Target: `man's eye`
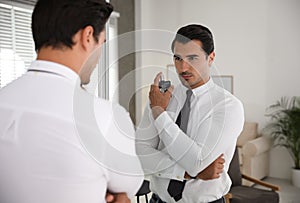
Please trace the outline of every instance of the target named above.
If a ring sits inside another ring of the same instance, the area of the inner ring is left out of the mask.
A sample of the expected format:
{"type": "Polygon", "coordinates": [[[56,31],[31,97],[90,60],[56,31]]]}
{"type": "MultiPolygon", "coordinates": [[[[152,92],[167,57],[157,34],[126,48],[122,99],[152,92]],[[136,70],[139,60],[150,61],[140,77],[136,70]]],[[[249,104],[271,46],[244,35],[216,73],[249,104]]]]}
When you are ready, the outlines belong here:
{"type": "Polygon", "coordinates": [[[188,58],[189,62],[190,61],[198,59],[198,57],[196,56],[191,56],[189,57],[188,58]]]}
{"type": "Polygon", "coordinates": [[[174,56],[174,60],[177,61],[181,61],[182,59],[178,56],[174,56]]]}

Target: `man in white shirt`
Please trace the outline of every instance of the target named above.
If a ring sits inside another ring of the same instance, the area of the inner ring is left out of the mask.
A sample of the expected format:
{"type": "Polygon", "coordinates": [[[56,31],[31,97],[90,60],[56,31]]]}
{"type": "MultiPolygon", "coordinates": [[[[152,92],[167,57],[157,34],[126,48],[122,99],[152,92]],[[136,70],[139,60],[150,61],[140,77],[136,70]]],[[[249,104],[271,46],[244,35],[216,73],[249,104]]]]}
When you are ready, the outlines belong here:
{"type": "Polygon", "coordinates": [[[73,203],[130,202],[129,198],[134,196],[142,183],[143,179],[142,169],[135,151],[135,132],[128,113],[120,106],[88,94],[81,86],[89,82],[91,74],[99,60],[101,46],[105,40],[105,25],[113,9],[111,5],[103,0],[38,0],[32,15],[32,29],[37,55],[37,60],[33,62],[27,73],[15,81],[0,90],[0,202],[7,203],[73,203]]]}
{"type": "Polygon", "coordinates": [[[231,182],[227,171],[235,149],[236,141],[242,129],[244,121],[244,115],[242,103],[229,92],[214,84],[210,76],[210,69],[215,57],[213,38],[209,29],[201,25],[191,24],[179,29],[172,44],[172,50],[174,54],[174,61],[177,72],[182,83],[174,88],[170,87],[167,92],[161,92],[158,86],[161,73],[157,75],[149,93],[149,104],[146,108],[141,122],[137,130],[137,152],[140,157],[145,174],[151,175],[150,186],[153,193],[150,203],[165,202],[170,203],[177,202],[194,203],[211,202],[220,203],[225,202],[223,196],[230,190],[231,182]],[[174,193],[174,189],[181,190],[174,193]],[[224,160],[220,161],[220,155],[224,160]],[[206,174],[205,179],[202,174],[206,174]]]}

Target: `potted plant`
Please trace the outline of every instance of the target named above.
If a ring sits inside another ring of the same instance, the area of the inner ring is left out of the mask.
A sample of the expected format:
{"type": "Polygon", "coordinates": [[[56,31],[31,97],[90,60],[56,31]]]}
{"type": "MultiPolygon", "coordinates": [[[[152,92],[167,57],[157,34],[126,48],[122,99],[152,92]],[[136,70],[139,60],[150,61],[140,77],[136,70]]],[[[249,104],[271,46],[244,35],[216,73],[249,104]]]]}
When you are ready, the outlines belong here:
{"type": "Polygon", "coordinates": [[[281,146],[286,148],[291,156],[294,162],[294,166],[292,174],[292,181],[295,186],[300,187],[300,97],[294,97],[289,98],[283,97],[278,101],[274,104],[267,108],[267,112],[266,116],[270,117],[270,124],[269,122],[263,130],[266,131],[274,138],[274,146],[281,146]]]}

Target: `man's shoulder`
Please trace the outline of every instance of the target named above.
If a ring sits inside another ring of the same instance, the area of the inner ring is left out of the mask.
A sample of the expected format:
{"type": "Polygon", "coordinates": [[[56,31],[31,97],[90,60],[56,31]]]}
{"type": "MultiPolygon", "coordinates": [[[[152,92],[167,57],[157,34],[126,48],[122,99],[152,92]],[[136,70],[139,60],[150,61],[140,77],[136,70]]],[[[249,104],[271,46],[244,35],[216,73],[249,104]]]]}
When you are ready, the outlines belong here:
{"type": "Polygon", "coordinates": [[[237,109],[235,108],[242,109],[243,109],[243,105],[240,99],[238,98],[230,92],[223,88],[218,86],[219,85],[215,85],[215,86],[210,93],[210,97],[211,99],[217,101],[214,103],[224,106],[225,104],[226,108],[232,108],[237,109]]]}

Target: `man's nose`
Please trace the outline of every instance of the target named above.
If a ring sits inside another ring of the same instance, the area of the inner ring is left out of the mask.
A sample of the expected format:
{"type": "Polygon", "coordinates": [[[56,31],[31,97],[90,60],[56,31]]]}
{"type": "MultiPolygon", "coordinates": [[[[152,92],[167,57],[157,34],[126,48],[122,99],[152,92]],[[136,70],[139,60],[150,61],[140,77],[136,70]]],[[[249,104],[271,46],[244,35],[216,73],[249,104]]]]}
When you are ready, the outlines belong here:
{"type": "Polygon", "coordinates": [[[181,65],[181,71],[183,72],[187,71],[190,67],[190,66],[189,62],[184,59],[183,58],[181,65]]]}

